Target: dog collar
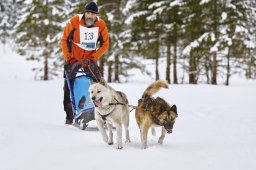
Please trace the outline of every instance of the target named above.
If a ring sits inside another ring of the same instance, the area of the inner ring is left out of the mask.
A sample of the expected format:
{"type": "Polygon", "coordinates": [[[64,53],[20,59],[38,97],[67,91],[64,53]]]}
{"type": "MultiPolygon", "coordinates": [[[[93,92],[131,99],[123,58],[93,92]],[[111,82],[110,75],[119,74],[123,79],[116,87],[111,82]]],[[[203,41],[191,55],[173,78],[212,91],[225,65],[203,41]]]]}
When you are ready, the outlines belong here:
{"type": "Polygon", "coordinates": [[[105,121],[106,121],[106,117],[110,115],[111,112],[105,115],[102,115],[98,112],[97,112],[100,117],[105,121]]]}

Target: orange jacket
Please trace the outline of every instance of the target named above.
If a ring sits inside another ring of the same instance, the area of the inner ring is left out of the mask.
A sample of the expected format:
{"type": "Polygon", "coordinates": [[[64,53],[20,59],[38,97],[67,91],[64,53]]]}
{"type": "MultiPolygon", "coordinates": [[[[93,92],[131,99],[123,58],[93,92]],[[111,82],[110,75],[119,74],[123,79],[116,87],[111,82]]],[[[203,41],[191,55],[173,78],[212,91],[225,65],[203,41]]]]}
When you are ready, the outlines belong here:
{"type": "Polygon", "coordinates": [[[80,43],[80,36],[79,25],[86,27],[86,25],[84,19],[84,15],[80,14],[77,15],[72,17],[69,22],[66,26],[61,40],[61,45],[65,60],[69,61],[72,57],[79,61],[81,61],[84,59],[94,59],[95,62],[97,60],[108,50],[109,46],[109,42],[108,31],[106,25],[106,24],[103,20],[98,17],[97,18],[94,24],[94,27],[99,27],[98,40],[102,41],[100,46],[97,50],[89,51],[83,49],[76,45],[77,44],[72,43],[72,50],[73,51],[69,52],[68,47],[68,43],[67,41],[70,34],[73,29],[75,29],[73,37],[73,42],[78,43],[80,43]]]}

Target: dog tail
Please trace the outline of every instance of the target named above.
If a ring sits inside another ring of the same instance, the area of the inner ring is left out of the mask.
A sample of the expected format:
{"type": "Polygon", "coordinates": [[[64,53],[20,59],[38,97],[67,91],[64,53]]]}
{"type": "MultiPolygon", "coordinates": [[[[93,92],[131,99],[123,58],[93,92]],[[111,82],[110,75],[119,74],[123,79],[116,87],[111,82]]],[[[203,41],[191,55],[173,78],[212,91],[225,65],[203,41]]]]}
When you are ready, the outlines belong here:
{"type": "Polygon", "coordinates": [[[157,80],[157,81],[151,84],[144,92],[142,98],[150,97],[154,94],[158,92],[161,88],[168,88],[168,82],[165,80],[157,80]]]}

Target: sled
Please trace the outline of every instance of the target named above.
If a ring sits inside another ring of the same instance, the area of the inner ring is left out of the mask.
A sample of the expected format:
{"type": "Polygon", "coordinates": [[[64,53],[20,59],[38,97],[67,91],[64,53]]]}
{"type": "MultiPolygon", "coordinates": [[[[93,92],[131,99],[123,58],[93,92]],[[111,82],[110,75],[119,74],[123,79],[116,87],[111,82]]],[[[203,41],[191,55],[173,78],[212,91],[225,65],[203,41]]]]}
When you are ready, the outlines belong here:
{"type": "MultiPolygon", "coordinates": [[[[90,65],[82,66],[81,63],[74,63],[75,67],[71,69],[71,73],[66,70],[65,71],[66,80],[68,85],[68,88],[70,93],[70,97],[72,105],[73,116],[74,120],[74,125],[79,127],[80,129],[85,130],[91,120],[95,120],[94,113],[94,104],[90,97],[89,90],[90,84],[96,81],[92,74],[95,75],[90,68],[90,65]],[[74,81],[72,85],[70,75],[73,74],[73,79],[74,81]]],[[[98,71],[99,73],[99,68],[98,71]]]]}

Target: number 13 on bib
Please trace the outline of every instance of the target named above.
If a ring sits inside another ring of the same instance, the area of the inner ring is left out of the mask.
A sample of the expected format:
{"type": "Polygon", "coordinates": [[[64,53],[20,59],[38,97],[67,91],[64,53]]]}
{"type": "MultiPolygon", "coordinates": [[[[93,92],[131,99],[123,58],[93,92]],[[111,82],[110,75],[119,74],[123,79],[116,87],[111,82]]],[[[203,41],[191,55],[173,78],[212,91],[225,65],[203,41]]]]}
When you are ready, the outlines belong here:
{"type": "Polygon", "coordinates": [[[91,28],[84,27],[80,25],[80,44],[77,44],[79,47],[85,50],[90,51],[95,50],[96,48],[98,37],[98,35],[99,27],[95,27],[91,28]]]}

